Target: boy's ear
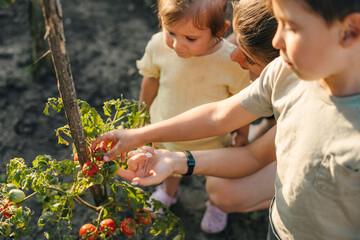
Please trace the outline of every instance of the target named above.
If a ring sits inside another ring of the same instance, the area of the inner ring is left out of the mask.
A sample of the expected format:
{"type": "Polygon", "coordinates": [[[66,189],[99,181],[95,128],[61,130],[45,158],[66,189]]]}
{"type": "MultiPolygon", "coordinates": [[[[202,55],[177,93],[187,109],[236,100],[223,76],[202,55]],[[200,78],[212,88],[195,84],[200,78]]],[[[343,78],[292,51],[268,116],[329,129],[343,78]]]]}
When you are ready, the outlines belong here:
{"type": "Polygon", "coordinates": [[[355,44],[360,42],[360,13],[353,13],[346,16],[346,17],[343,21],[343,29],[341,35],[341,45],[346,48],[348,48],[354,45],[355,44]]]}
{"type": "Polygon", "coordinates": [[[231,23],[231,22],[227,20],[226,19],[225,24],[222,30],[220,32],[219,30],[218,37],[223,37],[227,29],[230,27],[231,23]]]}

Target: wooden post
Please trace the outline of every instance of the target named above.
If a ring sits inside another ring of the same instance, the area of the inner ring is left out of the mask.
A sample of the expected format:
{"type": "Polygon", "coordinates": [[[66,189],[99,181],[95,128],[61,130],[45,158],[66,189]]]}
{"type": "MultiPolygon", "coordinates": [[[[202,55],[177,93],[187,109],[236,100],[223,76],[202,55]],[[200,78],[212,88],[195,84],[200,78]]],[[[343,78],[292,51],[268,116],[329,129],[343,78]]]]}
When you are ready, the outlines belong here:
{"type": "MultiPolygon", "coordinates": [[[[42,9],[45,21],[46,29],[45,37],[48,41],[55,70],[57,79],[57,85],[60,95],[63,101],[63,106],[70,130],[79,159],[80,164],[82,165],[90,159],[90,151],[87,145],[85,136],[81,120],[81,116],[77,102],[77,98],[74,84],[71,71],[70,62],[66,51],[64,29],[63,31],[62,14],[62,10],[60,0],[42,0],[42,9]]],[[[98,205],[105,201],[105,195],[100,185],[94,185],[90,190],[94,198],[95,203],[98,205]]]]}

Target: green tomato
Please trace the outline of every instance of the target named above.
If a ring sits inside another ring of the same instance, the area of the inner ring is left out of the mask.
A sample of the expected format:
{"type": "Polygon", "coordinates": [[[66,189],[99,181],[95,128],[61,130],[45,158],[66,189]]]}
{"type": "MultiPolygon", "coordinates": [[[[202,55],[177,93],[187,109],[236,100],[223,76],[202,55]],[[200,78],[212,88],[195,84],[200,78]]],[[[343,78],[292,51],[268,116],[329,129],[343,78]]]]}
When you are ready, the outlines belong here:
{"type": "Polygon", "coordinates": [[[11,228],[9,224],[5,222],[0,222],[0,236],[5,237],[9,236],[11,232],[11,228]]]}
{"type": "Polygon", "coordinates": [[[103,165],[103,169],[104,171],[108,176],[112,176],[116,174],[120,168],[119,164],[116,161],[112,160],[111,161],[105,162],[103,165]]]}
{"type": "Polygon", "coordinates": [[[14,189],[10,190],[9,194],[9,198],[10,202],[17,203],[18,203],[23,201],[25,197],[25,193],[22,190],[18,189],[14,189]]]}

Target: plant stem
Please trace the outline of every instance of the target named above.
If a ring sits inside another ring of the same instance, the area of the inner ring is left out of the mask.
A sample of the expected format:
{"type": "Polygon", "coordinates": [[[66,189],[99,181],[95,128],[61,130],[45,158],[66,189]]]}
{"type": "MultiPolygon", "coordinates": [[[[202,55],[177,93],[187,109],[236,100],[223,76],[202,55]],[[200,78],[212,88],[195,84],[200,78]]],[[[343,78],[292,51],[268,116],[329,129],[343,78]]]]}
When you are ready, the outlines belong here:
{"type": "Polygon", "coordinates": [[[23,202],[28,199],[32,197],[38,193],[36,192],[34,192],[28,196],[24,198],[23,202]]]}
{"type": "MultiPolygon", "coordinates": [[[[84,206],[89,208],[97,212],[99,211],[101,207],[96,207],[87,202],[81,198],[77,195],[76,196],[75,194],[74,199],[82,205],[84,205],[84,206]]],[[[56,187],[52,186],[48,186],[49,189],[57,191],[66,195],[67,195],[69,194],[65,191],[56,187]]]]}

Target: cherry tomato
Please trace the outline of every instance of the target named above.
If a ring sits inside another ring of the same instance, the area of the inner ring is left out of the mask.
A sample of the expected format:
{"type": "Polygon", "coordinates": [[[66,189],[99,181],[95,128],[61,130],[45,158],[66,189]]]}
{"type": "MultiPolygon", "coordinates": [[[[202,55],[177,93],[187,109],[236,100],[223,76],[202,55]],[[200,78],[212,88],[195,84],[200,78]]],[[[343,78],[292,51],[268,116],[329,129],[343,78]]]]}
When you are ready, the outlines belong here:
{"type": "MultiPolygon", "coordinates": [[[[14,207],[10,200],[9,199],[5,199],[3,202],[1,207],[0,210],[2,212],[3,216],[5,216],[7,218],[11,218],[14,214],[13,215],[12,211],[14,208],[14,207]],[[6,211],[7,208],[10,211],[6,211]]],[[[17,205],[18,207],[20,206],[18,205],[17,205]]]]}
{"type": "Polygon", "coordinates": [[[132,235],[134,234],[134,230],[136,230],[136,227],[134,226],[132,227],[131,225],[133,221],[133,219],[131,218],[127,218],[123,220],[120,227],[121,231],[126,235],[132,235]]]}
{"type": "Polygon", "coordinates": [[[105,232],[107,236],[108,235],[111,235],[116,230],[116,226],[115,222],[111,219],[105,219],[100,222],[100,228],[101,232],[105,232]]]}
{"type": "Polygon", "coordinates": [[[106,147],[104,146],[100,147],[98,147],[94,150],[93,155],[93,156],[97,161],[101,161],[105,160],[103,158],[104,155],[107,151],[106,147]]]}
{"type": "Polygon", "coordinates": [[[90,177],[97,174],[98,170],[98,168],[95,163],[94,163],[90,161],[88,162],[86,162],[83,166],[82,170],[83,170],[84,175],[90,177]]]}
{"type": "Polygon", "coordinates": [[[96,227],[92,224],[84,224],[80,229],[79,231],[79,235],[81,239],[92,240],[96,239],[96,233],[97,235],[96,227]]]}
{"type": "Polygon", "coordinates": [[[77,162],[78,160],[78,154],[76,152],[73,156],[74,161],[77,162]]]}
{"type": "Polygon", "coordinates": [[[138,223],[145,225],[146,225],[151,222],[152,216],[150,211],[146,209],[142,209],[137,212],[137,219],[136,219],[138,223]]]}

